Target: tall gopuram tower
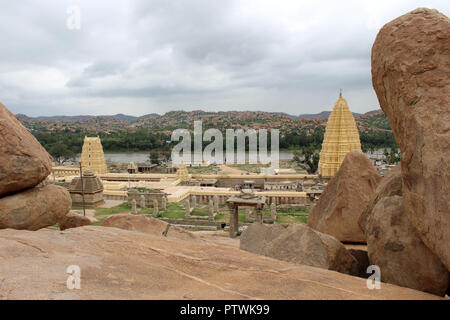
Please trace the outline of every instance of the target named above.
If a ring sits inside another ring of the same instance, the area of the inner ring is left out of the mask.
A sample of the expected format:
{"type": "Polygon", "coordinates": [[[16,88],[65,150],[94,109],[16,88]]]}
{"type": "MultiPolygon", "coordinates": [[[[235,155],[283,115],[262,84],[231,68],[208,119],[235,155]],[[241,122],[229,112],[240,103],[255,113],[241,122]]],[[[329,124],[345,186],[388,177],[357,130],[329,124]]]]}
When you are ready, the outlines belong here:
{"type": "Polygon", "coordinates": [[[102,146],[101,141],[99,137],[85,137],[82,149],[81,162],[83,173],[87,170],[91,170],[94,174],[102,174],[107,173],[107,169],[105,160],[102,146]]]}
{"type": "Polygon", "coordinates": [[[192,175],[189,175],[185,164],[182,162],[181,162],[178,167],[178,169],[176,175],[179,180],[184,183],[190,180],[191,176],[192,175]]]}
{"type": "Polygon", "coordinates": [[[340,95],[336,102],[332,111],[328,119],[321,152],[320,151],[319,171],[319,175],[323,177],[334,177],[347,153],[352,150],[361,150],[361,146],[359,134],[354,118],[348,106],[347,102],[342,96],[342,89],[340,95]]]}

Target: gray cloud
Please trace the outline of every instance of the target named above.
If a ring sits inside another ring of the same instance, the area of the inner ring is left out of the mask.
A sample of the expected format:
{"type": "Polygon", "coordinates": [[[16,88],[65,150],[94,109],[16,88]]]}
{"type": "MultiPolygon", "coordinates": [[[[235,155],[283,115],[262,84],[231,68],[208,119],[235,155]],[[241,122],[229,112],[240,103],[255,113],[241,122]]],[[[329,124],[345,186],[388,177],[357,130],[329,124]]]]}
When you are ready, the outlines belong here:
{"type": "MultiPolygon", "coordinates": [[[[175,109],[234,110],[253,110],[280,111],[293,114],[330,110],[341,87],[354,112],[364,112],[376,108],[378,104],[371,85],[370,70],[370,51],[378,29],[385,23],[421,5],[420,1],[373,1],[251,0],[230,0],[226,1],[192,0],[77,1],[81,11],[81,30],[70,30],[66,27],[67,9],[71,2],[56,0],[23,0],[4,4],[0,13],[0,40],[3,45],[0,51],[0,100],[14,112],[31,115],[76,114],[101,114],[124,113],[138,115],[155,112],[162,113],[175,109]]],[[[426,4],[448,14],[450,6],[447,1],[431,0],[426,4]]]]}

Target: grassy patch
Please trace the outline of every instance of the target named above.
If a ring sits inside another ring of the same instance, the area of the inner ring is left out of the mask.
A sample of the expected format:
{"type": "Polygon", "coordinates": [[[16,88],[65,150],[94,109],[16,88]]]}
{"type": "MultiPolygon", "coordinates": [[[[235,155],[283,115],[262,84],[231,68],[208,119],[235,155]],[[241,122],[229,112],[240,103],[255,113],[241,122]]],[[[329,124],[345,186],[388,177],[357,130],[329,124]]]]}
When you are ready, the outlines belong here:
{"type": "MultiPolygon", "coordinates": [[[[309,214],[307,210],[303,209],[277,209],[277,222],[285,224],[298,223],[306,223],[309,214]]],[[[86,209],[90,209],[95,210],[95,215],[99,221],[92,223],[92,225],[100,225],[101,223],[107,216],[122,213],[131,212],[131,206],[126,202],[123,203],[111,208],[86,207],[86,209]]],[[[185,219],[185,207],[183,203],[168,203],[167,206],[166,211],[159,211],[159,217],[174,219],[185,219]]],[[[229,222],[230,213],[227,205],[220,204],[219,207],[219,213],[215,216],[215,221],[220,222],[229,222]]],[[[205,204],[198,204],[191,213],[191,215],[198,216],[203,216],[206,220],[209,215],[209,206],[205,204]]],[[[153,210],[152,206],[147,208],[138,208],[138,213],[150,215],[153,214],[153,210]]],[[[240,222],[245,222],[245,218],[246,210],[243,208],[239,210],[239,216],[238,218],[240,222]]],[[[270,216],[270,208],[265,208],[263,211],[264,216],[270,216]]],[[[83,208],[80,206],[73,206],[72,209],[79,210],[83,208]]]]}
{"type": "Polygon", "coordinates": [[[95,215],[98,216],[108,215],[121,213],[130,212],[131,210],[131,206],[126,202],[123,203],[114,207],[108,208],[96,208],[96,211],[95,215]]]}
{"type": "Polygon", "coordinates": [[[176,203],[168,203],[166,209],[166,211],[160,213],[160,217],[168,218],[173,219],[183,219],[185,216],[185,209],[183,205],[176,203]]]}
{"type": "Polygon", "coordinates": [[[298,209],[294,210],[290,209],[281,209],[277,210],[277,222],[286,224],[286,223],[290,224],[291,223],[307,223],[307,218],[308,220],[309,213],[307,210],[303,209],[298,209]]]}
{"type": "Polygon", "coordinates": [[[200,204],[201,205],[197,205],[191,213],[191,215],[202,216],[209,217],[209,206],[200,204]]]}

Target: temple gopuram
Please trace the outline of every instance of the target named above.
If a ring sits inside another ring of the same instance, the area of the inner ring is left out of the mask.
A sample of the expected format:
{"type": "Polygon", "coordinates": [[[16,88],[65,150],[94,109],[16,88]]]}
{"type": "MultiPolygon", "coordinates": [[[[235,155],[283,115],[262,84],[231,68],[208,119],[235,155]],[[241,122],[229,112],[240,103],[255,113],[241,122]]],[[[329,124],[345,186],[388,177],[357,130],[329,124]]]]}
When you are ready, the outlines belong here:
{"type": "Polygon", "coordinates": [[[179,180],[183,183],[187,183],[191,178],[191,175],[189,175],[185,164],[182,162],[181,162],[178,167],[178,169],[176,175],[179,180]]]}
{"type": "Polygon", "coordinates": [[[81,162],[83,173],[87,170],[91,170],[94,174],[103,174],[107,173],[107,169],[103,150],[100,138],[98,137],[85,137],[83,147],[82,146],[81,162]]]}
{"type": "Polygon", "coordinates": [[[320,156],[319,169],[319,175],[322,177],[333,177],[338,170],[347,153],[352,150],[361,150],[361,146],[359,134],[355,120],[348,106],[347,102],[342,96],[342,89],[340,95],[336,102],[332,111],[328,119],[320,156]]]}

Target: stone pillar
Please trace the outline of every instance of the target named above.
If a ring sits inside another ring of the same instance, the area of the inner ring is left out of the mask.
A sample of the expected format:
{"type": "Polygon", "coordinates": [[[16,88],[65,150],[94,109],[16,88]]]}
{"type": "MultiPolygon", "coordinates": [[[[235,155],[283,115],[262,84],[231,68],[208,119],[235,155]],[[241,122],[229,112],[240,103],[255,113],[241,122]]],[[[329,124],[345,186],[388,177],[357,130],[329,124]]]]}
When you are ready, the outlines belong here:
{"type": "Polygon", "coordinates": [[[219,204],[217,203],[219,202],[218,197],[216,194],[213,198],[213,208],[215,213],[218,213],[219,204]]]}
{"type": "Polygon", "coordinates": [[[190,218],[190,202],[188,197],[185,201],[185,209],[186,211],[185,218],[190,218]]]}
{"type": "Polygon", "coordinates": [[[251,220],[251,210],[250,208],[246,208],[245,211],[245,218],[246,222],[250,222],[251,220]]]}
{"type": "Polygon", "coordinates": [[[196,198],[195,194],[194,196],[191,196],[192,208],[195,208],[197,204],[196,198]]]}
{"type": "Polygon", "coordinates": [[[233,206],[233,208],[230,208],[230,223],[229,221],[230,227],[230,237],[233,238],[237,237],[238,232],[239,228],[238,219],[238,206],[233,206]]]}
{"type": "Polygon", "coordinates": [[[145,208],[146,206],[146,200],[144,195],[141,195],[140,198],[140,206],[141,208],[145,208]]]}
{"type": "Polygon", "coordinates": [[[273,202],[270,206],[270,214],[273,220],[275,221],[277,216],[276,206],[273,202]]]}
{"type": "Polygon", "coordinates": [[[214,220],[214,205],[212,200],[210,200],[209,203],[209,220],[212,221],[214,220]]]}
{"type": "Polygon", "coordinates": [[[155,200],[153,200],[153,217],[155,218],[157,217],[159,212],[158,209],[158,202],[155,198],[155,200]]]}
{"type": "Polygon", "coordinates": [[[136,204],[136,200],[134,199],[132,199],[131,204],[131,208],[132,206],[131,210],[131,214],[137,214],[136,204]]]}
{"type": "Polygon", "coordinates": [[[162,211],[166,211],[167,209],[167,200],[165,196],[163,196],[162,199],[162,205],[161,209],[162,211]]]}
{"type": "Polygon", "coordinates": [[[263,223],[263,212],[262,208],[258,207],[256,209],[256,222],[259,223],[263,223]]]}

